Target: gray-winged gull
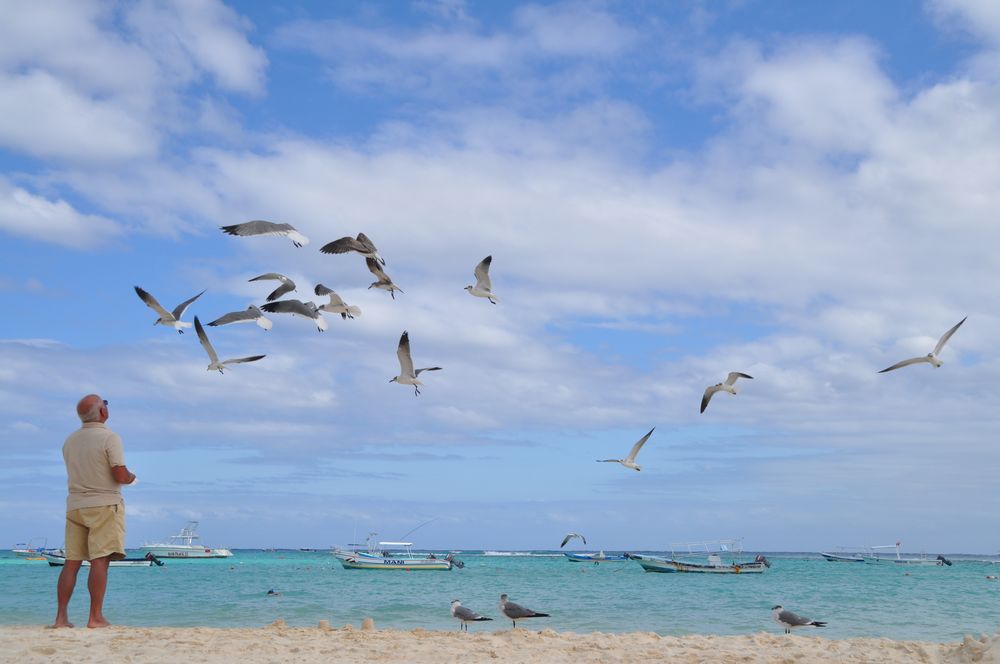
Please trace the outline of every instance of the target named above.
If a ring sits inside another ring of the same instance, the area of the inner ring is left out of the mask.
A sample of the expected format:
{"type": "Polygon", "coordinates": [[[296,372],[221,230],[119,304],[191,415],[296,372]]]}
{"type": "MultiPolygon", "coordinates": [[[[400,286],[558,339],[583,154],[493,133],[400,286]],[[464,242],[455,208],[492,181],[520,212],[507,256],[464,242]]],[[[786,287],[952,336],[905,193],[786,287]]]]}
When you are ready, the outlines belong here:
{"type": "Polygon", "coordinates": [[[938,356],[947,342],[951,337],[965,321],[968,317],[965,317],[945,333],[939,340],[931,353],[924,356],[912,358],[904,360],[878,372],[879,373],[885,373],[896,369],[914,364],[925,362],[930,364],[936,368],[940,367],[942,363],[938,356]]]}
{"type": "Polygon", "coordinates": [[[229,368],[228,365],[242,363],[253,362],[262,359],[266,355],[258,355],[240,358],[234,358],[225,360],[220,362],[217,354],[210,342],[197,316],[194,319],[194,324],[197,335],[201,344],[210,358],[210,363],[207,368],[208,371],[216,370],[223,374],[225,368],[229,368]]]}
{"type": "Polygon", "coordinates": [[[313,302],[304,302],[294,299],[290,300],[281,300],[264,304],[261,308],[265,311],[272,313],[286,313],[312,320],[316,325],[320,332],[327,330],[327,324],[321,313],[313,302]]]}
{"type": "Polygon", "coordinates": [[[418,369],[414,370],[413,360],[412,362],[409,340],[407,331],[404,331],[401,335],[397,350],[397,356],[400,366],[400,374],[389,381],[401,384],[414,386],[415,396],[420,394],[418,386],[423,385],[417,378],[423,371],[432,371],[441,370],[441,367],[431,367],[418,369]]]}
{"type": "Polygon", "coordinates": [[[309,239],[297,231],[292,225],[285,223],[277,223],[261,220],[255,220],[248,222],[220,227],[225,233],[235,236],[247,237],[254,236],[283,236],[289,238],[296,247],[301,247],[309,243],[309,239]]]}
{"type": "Polygon", "coordinates": [[[159,314],[159,318],[155,321],[154,325],[159,324],[174,328],[178,333],[183,334],[182,328],[187,328],[191,327],[191,323],[179,321],[188,306],[203,294],[205,290],[178,305],[172,312],[167,312],[153,296],[138,286],[134,286],[134,290],[144,303],[159,314]]]}
{"type": "Polygon", "coordinates": [[[549,617],[549,614],[536,612],[509,601],[507,594],[501,594],[500,599],[500,610],[503,615],[512,620],[513,626],[516,629],[516,621],[520,619],[539,617],[549,617]]]}
{"type": "Polygon", "coordinates": [[[260,309],[254,305],[250,305],[246,310],[227,313],[211,322],[206,324],[210,326],[220,326],[229,324],[248,323],[255,323],[260,327],[269,331],[272,327],[272,322],[264,316],[260,309]]]}
{"type": "Polygon", "coordinates": [[[656,427],[654,427],[634,444],[626,458],[622,459],[612,459],[596,460],[599,462],[616,462],[626,467],[637,471],[641,471],[641,467],[635,463],[635,459],[640,450],[650,437],[656,427]]]}
{"type": "Polygon", "coordinates": [[[807,626],[824,627],[828,623],[820,621],[815,621],[799,616],[791,611],[785,610],[781,605],[772,606],[772,617],[775,622],[783,626],[786,634],[790,633],[793,628],[807,626]]]}
{"type": "Polygon", "coordinates": [[[464,287],[472,295],[478,297],[487,298],[492,304],[497,304],[497,298],[491,289],[491,282],[489,274],[489,269],[492,259],[491,254],[481,261],[476,267],[473,274],[476,278],[476,284],[464,287]]]}
{"type": "Polygon", "coordinates": [[[723,391],[733,395],[737,394],[737,390],[735,386],[736,381],[740,378],[753,379],[753,377],[747,374],[739,372],[730,372],[725,381],[706,388],[702,399],[700,412],[703,413],[706,409],[713,395],[718,392],[723,391]]]}
{"type": "Polygon", "coordinates": [[[460,600],[455,599],[451,601],[451,615],[460,621],[460,630],[468,631],[468,622],[483,621],[492,621],[493,618],[485,617],[466,607],[462,606],[460,600]]]}

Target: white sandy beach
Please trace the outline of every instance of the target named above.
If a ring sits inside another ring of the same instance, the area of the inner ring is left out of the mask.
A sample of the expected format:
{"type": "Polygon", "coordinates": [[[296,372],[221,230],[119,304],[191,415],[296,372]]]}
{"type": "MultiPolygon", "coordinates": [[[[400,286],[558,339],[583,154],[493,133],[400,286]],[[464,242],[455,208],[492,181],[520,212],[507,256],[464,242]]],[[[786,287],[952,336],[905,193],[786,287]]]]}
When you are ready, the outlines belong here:
{"type": "Polygon", "coordinates": [[[210,664],[238,661],[252,664],[269,662],[324,663],[463,663],[503,661],[507,663],[663,662],[778,662],[897,663],[1000,662],[1000,633],[992,637],[966,638],[964,642],[942,644],[870,638],[831,640],[811,635],[763,633],[740,636],[702,636],[664,637],[651,633],[609,634],[600,633],[582,634],[520,629],[476,633],[383,630],[362,630],[349,626],[338,628],[289,628],[279,622],[263,628],[156,628],[117,626],[96,631],[83,628],[52,630],[33,626],[0,628],[0,660],[7,662],[70,662],[84,664],[110,661],[148,663],[182,660],[210,664]]]}

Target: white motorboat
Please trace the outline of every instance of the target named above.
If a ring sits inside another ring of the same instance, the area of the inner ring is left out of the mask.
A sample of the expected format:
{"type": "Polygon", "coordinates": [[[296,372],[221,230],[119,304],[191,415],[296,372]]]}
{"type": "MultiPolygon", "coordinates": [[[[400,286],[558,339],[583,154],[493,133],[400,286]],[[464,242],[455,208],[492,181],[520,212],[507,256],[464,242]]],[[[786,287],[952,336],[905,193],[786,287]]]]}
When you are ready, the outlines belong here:
{"type": "Polygon", "coordinates": [[[197,533],[198,521],[190,521],[178,534],[170,536],[168,543],[156,543],[143,545],[139,550],[144,553],[151,553],[158,558],[185,559],[218,558],[227,558],[233,555],[229,549],[223,548],[210,548],[194,542],[201,538],[197,533]]]}
{"type": "MultiPolygon", "coordinates": [[[[113,560],[108,564],[113,567],[141,567],[162,566],[165,564],[155,556],[147,553],[145,557],[139,558],[128,558],[117,560],[113,560]]],[[[49,566],[56,567],[65,566],[66,560],[64,556],[45,553],[47,554],[43,554],[44,559],[48,561],[49,566]]],[[[91,562],[84,560],[81,566],[89,567],[91,562]]]]}
{"type": "Polygon", "coordinates": [[[375,533],[370,533],[366,542],[367,550],[333,548],[332,553],[341,563],[345,569],[388,570],[397,570],[414,571],[419,570],[448,571],[455,567],[464,567],[463,563],[455,560],[452,554],[439,558],[432,553],[424,555],[412,553],[412,542],[375,541],[375,533]]]}
{"type": "Polygon", "coordinates": [[[742,542],[738,539],[727,539],[675,544],[671,545],[671,558],[656,556],[626,553],[626,556],[640,564],[646,572],[677,573],[736,574],[762,573],[771,565],[763,555],[758,555],[752,560],[742,560],[742,542]],[[696,562],[691,559],[695,556],[707,556],[707,562],[696,562]],[[728,560],[723,560],[724,554],[728,560]]]}
{"type": "Polygon", "coordinates": [[[820,554],[827,562],[843,562],[862,563],[866,562],[865,557],[860,553],[845,550],[838,553],[821,552],[820,554]]]}

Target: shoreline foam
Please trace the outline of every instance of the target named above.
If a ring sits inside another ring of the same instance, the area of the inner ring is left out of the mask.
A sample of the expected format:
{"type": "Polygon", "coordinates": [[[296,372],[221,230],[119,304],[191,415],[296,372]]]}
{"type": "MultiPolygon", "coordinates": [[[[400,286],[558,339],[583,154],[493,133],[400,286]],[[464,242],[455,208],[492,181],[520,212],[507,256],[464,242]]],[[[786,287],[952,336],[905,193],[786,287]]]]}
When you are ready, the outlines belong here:
{"type": "Polygon", "coordinates": [[[450,662],[466,664],[502,660],[504,664],[650,662],[777,662],[898,663],[1000,662],[1000,633],[993,637],[967,638],[961,643],[936,643],[870,638],[836,639],[765,632],[738,636],[695,636],[671,637],[648,633],[617,634],[516,630],[463,633],[422,630],[359,630],[349,625],[339,629],[287,627],[280,621],[263,628],[192,628],[115,626],[105,629],[91,630],[84,628],[52,630],[40,626],[0,627],[0,651],[5,661],[49,663],[67,661],[82,664],[115,661],[145,663],[182,660],[210,664],[238,661],[250,664],[285,661],[301,664],[347,662],[351,664],[408,662],[412,664],[450,662]]]}

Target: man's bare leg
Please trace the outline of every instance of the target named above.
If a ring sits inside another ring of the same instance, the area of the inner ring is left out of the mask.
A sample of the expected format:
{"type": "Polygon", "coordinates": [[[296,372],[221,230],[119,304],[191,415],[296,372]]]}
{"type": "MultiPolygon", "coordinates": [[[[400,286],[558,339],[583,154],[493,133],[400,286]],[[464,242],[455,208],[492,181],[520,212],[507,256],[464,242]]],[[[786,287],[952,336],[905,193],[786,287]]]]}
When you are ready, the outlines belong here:
{"type": "Polygon", "coordinates": [[[110,555],[91,560],[88,584],[88,588],[90,596],[90,611],[88,623],[88,628],[101,628],[111,625],[103,616],[103,604],[106,592],[108,569],[111,559],[110,555]]]}
{"type": "Polygon", "coordinates": [[[82,561],[74,560],[66,560],[62,570],[61,570],[57,584],[57,614],[54,622],[50,627],[54,628],[75,627],[68,619],[68,605],[73,593],[82,561]]]}

